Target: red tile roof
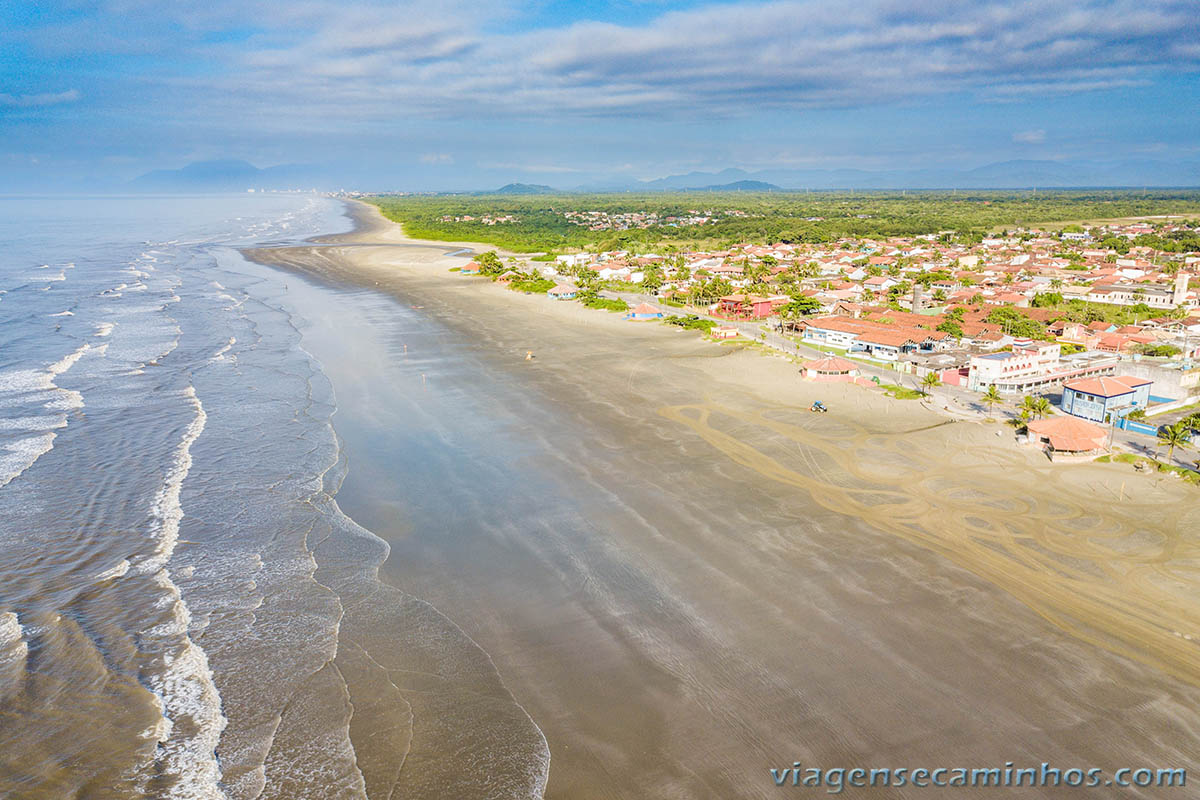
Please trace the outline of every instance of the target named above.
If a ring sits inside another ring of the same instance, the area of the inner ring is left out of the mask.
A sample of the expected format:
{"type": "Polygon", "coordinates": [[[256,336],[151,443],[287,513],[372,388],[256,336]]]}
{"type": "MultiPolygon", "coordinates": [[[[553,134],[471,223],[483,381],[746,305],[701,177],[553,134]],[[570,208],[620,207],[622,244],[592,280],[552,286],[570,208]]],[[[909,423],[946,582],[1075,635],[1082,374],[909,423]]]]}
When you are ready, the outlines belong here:
{"type": "Polygon", "coordinates": [[[1031,434],[1049,439],[1052,448],[1060,451],[1083,452],[1106,449],[1107,432],[1098,426],[1070,416],[1048,418],[1028,423],[1027,427],[1031,434]]]}
{"type": "Polygon", "coordinates": [[[1101,376],[1064,383],[1065,387],[1075,391],[1105,397],[1114,397],[1127,394],[1141,386],[1150,384],[1154,381],[1130,376],[1101,376]]]}

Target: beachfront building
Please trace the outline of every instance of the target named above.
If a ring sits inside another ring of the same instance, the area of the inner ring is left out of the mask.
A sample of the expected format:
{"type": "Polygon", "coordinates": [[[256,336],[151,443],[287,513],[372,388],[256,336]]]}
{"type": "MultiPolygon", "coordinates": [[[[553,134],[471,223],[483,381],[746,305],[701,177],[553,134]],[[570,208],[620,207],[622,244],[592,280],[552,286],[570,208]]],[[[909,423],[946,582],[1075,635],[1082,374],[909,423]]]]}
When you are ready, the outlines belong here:
{"type": "Polygon", "coordinates": [[[739,334],[739,329],[734,326],[717,326],[712,329],[711,334],[713,338],[724,340],[736,338],[739,334]]]}
{"type": "Polygon", "coordinates": [[[1112,418],[1126,414],[1135,409],[1144,408],[1148,405],[1152,380],[1125,375],[1091,377],[1064,383],[1061,405],[1063,411],[1074,416],[1099,422],[1109,422],[1112,418]]]}
{"type": "Polygon", "coordinates": [[[804,323],[803,340],[807,343],[819,345],[827,345],[848,350],[864,327],[852,323],[852,320],[841,316],[828,317],[809,320],[804,323]]]}
{"type": "Polygon", "coordinates": [[[774,304],[771,298],[756,295],[740,294],[734,294],[719,298],[715,311],[715,315],[739,319],[764,319],[772,313],[774,304]]]}
{"type": "Polygon", "coordinates": [[[863,319],[853,319],[842,315],[805,320],[803,338],[805,342],[820,346],[827,345],[854,352],[864,353],[873,358],[885,361],[898,361],[902,355],[919,352],[931,352],[949,349],[955,342],[954,337],[948,333],[898,324],[889,324],[863,319]]]}
{"type": "Polygon", "coordinates": [[[1053,417],[1028,423],[1028,444],[1041,447],[1052,461],[1089,461],[1108,452],[1108,432],[1099,426],[1073,417],[1053,417]]]}
{"type": "Polygon", "coordinates": [[[972,356],[968,365],[967,388],[972,391],[983,392],[994,385],[1001,394],[1020,394],[1041,392],[1073,379],[1111,375],[1117,362],[1116,358],[1099,354],[1084,353],[1065,359],[1061,358],[1061,346],[1057,343],[1023,339],[1012,342],[1011,350],[972,356]]]}
{"type": "Polygon", "coordinates": [[[647,320],[663,319],[663,312],[659,309],[646,303],[641,303],[625,315],[625,319],[638,321],[647,320]]]}
{"type": "Polygon", "coordinates": [[[565,284],[558,284],[547,291],[548,296],[557,300],[570,300],[575,298],[578,292],[577,287],[565,284]]]}
{"type": "Polygon", "coordinates": [[[854,382],[861,372],[858,365],[846,359],[833,356],[825,358],[807,361],[802,364],[802,375],[807,379],[820,382],[854,382]]]}

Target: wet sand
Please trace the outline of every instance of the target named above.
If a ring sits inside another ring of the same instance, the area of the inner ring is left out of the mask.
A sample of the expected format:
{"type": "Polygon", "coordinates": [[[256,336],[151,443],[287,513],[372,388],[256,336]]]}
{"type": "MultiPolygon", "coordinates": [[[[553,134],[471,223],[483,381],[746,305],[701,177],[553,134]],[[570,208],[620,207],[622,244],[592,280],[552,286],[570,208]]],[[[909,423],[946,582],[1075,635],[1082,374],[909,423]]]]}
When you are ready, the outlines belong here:
{"type": "MultiPolygon", "coordinates": [[[[390,295],[451,333],[480,368],[500,376],[500,397],[477,399],[478,412],[449,433],[445,456],[398,467],[386,414],[331,373],[350,470],[337,500],[347,514],[391,544],[383,579],[440,609],[487,652],[511,694],[544,732],[551,750],[549,798],[755,798],[779,795],[768,770],[800,763],[824,767],[1022,767],[1190,767],[1200,741],[1200,509],[1194,490],[1173,480],[1134,476],[1119,465],[1053,466],[1038,453],[1014,446],[1010,429],[952,421],[864,388],[806,384],[786,359],[538,296],[527,296],[447,270],[466,262],[452,244],[414,242],[368,207],[355,205],[360,230],[307,247],[255,251],[254,258],[332,287],[364,287],[390,295]],[[490,425],[512,433],[514,449],[473,465],[454,438],[490,425]],[[505,484],[505,457],[544,481],[505,484]],[[832,409],[823,416],[804,411],[818,397],[832,409]]],[[[431,363],[419,374],[429,402],[471,408],[470,379],[431,363]]],[[[860,790],[860,796],[918,797],[934,790],[860,790]]],[[[361,762],[387,746],[361,737],[354,744],[361,762]]],[[[1155,797],[1165,790],[1122,789],[1121,797],[1155,797]]],[[[1009,790],[1012,797],[1050,797],[1048,790],[1009,790]]],[[[345,352],[350,362],[381,356],[345,352]]]]}

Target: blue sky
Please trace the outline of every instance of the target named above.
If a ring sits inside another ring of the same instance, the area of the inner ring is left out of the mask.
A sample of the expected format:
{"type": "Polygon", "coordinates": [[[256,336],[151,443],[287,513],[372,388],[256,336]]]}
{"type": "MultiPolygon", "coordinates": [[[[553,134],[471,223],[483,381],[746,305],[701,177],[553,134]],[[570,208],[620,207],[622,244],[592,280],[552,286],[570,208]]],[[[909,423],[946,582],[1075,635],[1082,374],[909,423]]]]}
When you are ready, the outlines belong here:
{"type": "Polygon", "coordinates": [[[1200,161],[1200,15],[1195,0],[1041,0],[1037,2],[890,0],[696,3],[676,0],[368,2],[321,0],[211,0],[205,4],[134,0],[27,3],[0,1],[0,191],[33,186],[116,185],[144,172],[212,158],[241,158],[260,166],[288,163],[320,164],[362,188],[462,189],[519,179],[567,187],[605,179],[651,178],[698,169],[785,167],[888,169],[975,166],[1006,159],[1200,161]]]}

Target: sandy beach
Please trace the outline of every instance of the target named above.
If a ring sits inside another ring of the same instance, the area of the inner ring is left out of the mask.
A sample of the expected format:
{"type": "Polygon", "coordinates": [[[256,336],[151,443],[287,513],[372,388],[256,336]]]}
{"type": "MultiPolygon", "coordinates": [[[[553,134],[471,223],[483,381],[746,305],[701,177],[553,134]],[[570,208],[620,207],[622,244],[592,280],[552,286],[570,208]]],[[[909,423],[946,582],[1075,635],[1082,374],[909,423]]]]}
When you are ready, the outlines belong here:
{"type": "MultiPolygon", "coordinates": [[[[370,206],[352,204],[359,230],[304,246],[255,250],[248,255],[334,292],[379,294],[436,325],[471,368],[437,362],[416,330],[386,353],[346,345],[322,355],[340,403],[335,421],[350,466],[337,500],[343,512],[391,544],[383,580],[439,609],[487,653],[506,689],[544,733],[551,754],[548,799],[761,798],[809,790],[775,787],[769,769],[792,767],[1004,767],[1192,767],[1200,745],[1200,508],[1194,488],[1168,478],[1136,476],[1119,464],[1059,465],[1015,444],[1009,427],[954,421],[867,388],[806,384],[788,359],[536,295],[526,295],[449,270],[466,262],[455,243],[413,241],[370,206]],[[420,426],[379,400],[384,391],[409,392],[444,429],[444,446],[430,461],[407,462],[388,432],[420,426]],[[473,461],[470,432],[502,428],[512,447],[473,461]],[[411,386],[386,385],[370,362],[410,357],[411,386]],[[474,368],[493,377],[495,393],[473,397],[474,368]],[[806,412],[814,398],[830,407],[827,415],[806,412]],[[537,479],[512,481],[506,463],[537,479]],[[467,410],[457,422],[444,416],[446,408],[467,410]]],[[[412,722],[413,748],[428,763],[465,758],[420,715],[412,722]]],[[[383,761],[394,740],[350,728],[359,762],[383,761]]],[[[846,796],[921,797],[932,789],[847,789],[846,796]]],[[[1164,790],[1128,788],[1120,797],[1161,797],[1164,790]]],[[[1046,797],[1047,790],[1014,789],[1006,797],[1046,797]]],[[[388,797],[393,784],[380,778],[371,797],[388,797]]],[[[405,796],[438,797],[433,783],[405,796]]],[[[383,630],[369,650],[388,648],[383,630]]]]}

